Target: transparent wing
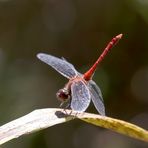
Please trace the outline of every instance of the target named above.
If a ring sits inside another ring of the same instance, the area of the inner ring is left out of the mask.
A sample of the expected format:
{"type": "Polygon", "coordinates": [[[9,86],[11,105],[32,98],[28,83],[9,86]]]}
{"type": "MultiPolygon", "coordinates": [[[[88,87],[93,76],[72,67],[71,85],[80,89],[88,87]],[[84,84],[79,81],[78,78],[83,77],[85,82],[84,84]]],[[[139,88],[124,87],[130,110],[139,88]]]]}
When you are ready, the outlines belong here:
{"type": "Polygon", "coordinates": [[[97,85],[93,80],[90,80],[88,84],[91,94],[91,97],[95,107],[100,114],[105,116],[105,108],[103,99],[102,94],[100,89],[97,85]]]}
{"type": "Polygon", "coordinates": [[[72,97],[71,104],[71,108],[76,111],[84,112],[88,107],[90,103],[91,99],[90,93],[88,87],[87,89],[87,85],[82,81],[78,81],[74,82],[71,86],[71,91],[72,97]]]}
{"type": "Polygon", "coordinates": [[[71,78],[77,75],[77,72],[73,65],[66,61],[66,60],[55,57],[44,53],[39,53],[38,55],[37,53],[37,58],[39,59],[45,63],[49,65],[57,71],[64,76],[68,78],[71,78]]]}

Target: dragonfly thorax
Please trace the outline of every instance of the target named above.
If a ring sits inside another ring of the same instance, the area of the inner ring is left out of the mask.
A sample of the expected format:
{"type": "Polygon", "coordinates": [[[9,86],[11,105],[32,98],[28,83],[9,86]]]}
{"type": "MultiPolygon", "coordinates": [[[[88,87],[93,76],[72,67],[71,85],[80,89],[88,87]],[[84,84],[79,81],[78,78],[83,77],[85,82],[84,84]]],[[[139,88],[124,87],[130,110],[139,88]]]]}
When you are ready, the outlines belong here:
{"type": "Polygon", "coordinates": [[[70,94],[69,90],[65,89],[60,89],[56,94],[57,98],[61,101],[63,102],[68,100],[69,98],[70,100],[70,94]]]}

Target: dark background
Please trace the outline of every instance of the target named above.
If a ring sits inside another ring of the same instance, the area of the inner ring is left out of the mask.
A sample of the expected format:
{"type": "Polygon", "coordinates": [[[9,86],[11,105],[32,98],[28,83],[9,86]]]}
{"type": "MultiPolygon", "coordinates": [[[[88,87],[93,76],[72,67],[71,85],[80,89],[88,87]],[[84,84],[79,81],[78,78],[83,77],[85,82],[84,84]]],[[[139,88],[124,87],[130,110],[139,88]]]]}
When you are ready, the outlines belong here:
{"type": "MultiPolygon", "coordinates": [[[[63,87],[67,80],[61,75],[45,64],[41,62],[36,58],[36,54],[40,52],[45,52],[60,57],[64,57],[75,66],[78,71],[83,73],[89,68],[98,57],[111,38],[123,32],[123,38],[107,56],[98,69],[95,74],[94,79],[100,87],[102,91],[105,103],[107,115],[116,118],[128,121],[138,125],[148,130],[148,0],[126,0],[122,1],[116,0],[29,0],[0,0],[0,124],[2,125],[10,121],[26,114],[36,109],[58,107],[59,103],[55,95],[58,89],[63,87]]],[[[67,122],[67,123],[58,125],[17,139],[7,143],[2,147],[13,148],[72,148],[126,148],[145,148],[148,146],[146,143],[126,137],[108,130],[93,126],[78,120],[67,122]]],[[[97,113],[92,104],[91,104],[87,111],[97,113]]]]}

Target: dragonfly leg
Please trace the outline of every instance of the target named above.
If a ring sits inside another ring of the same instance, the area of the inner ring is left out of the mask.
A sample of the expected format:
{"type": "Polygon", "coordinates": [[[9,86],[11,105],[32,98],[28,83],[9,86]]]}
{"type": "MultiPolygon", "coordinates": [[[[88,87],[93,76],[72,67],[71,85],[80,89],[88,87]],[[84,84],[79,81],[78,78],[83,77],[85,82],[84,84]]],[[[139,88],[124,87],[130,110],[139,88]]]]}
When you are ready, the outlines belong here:
{"type": "Polygon", "coordinates": [[[70,107],[70,102],[68,101],[62,101],[60,105],[60,108],[69,109],[70,107]]]}
{"type": "Polygon", "coordinates": [[[70,100],[61,102],[60,107],[61,109],[62,107],[64,111],[67,115],[71,115],[72,113],[72,109],[69,113],[65,110],[70,109],[71,109],[70,105],[71,107],[71,100],[69,99],[70,100]]]}
{"type": "Polygon", "coordinates": [[[63,106],[65,102],[61,102],[59,107],[62,108],[62,106],[63,106]]]}

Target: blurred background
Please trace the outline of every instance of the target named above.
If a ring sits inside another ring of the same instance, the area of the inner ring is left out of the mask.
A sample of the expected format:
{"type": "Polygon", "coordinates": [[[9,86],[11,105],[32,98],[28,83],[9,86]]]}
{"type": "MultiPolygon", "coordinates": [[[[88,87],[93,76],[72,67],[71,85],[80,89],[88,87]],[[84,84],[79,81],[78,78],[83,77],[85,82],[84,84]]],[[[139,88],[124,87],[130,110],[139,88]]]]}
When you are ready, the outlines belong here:
{"type": "MultiPolygon", "coordinates": [[[[103,94],[107,116],[124,120],[138,125],[148,130],[148,0],[126,0],[122,1],[116,0],[53,0],[0,0],[0,126],[10,121],[26,114],[36,109],[59,107],[60,102],[57,100],[55,95],[58,89],[62,88],[68,80],[47,65],[41,62],[36,57],[36,53],[43,52],[59,57],[63,57],[73,64],[79,72],[83,73],[89,68],[98,57],[109,41],[118,34],[123,33],[123,37],[120,41],[106,57],[96,72],[94,78],[95,82],[100,86],[103,94]]],[[[58,125],[11,141],[1,147],[14,148],[60,148],[78,148],[82,147],[89,148],[147,148],[148,144],[113,132],[105,129],[93,126],[78,120],[67,122],[67,123],[58,125]]],[[[92,103],[87,111],[97,113],[92,103]]]]}

